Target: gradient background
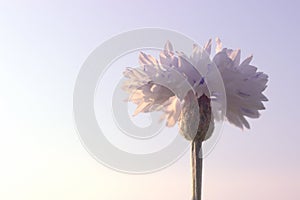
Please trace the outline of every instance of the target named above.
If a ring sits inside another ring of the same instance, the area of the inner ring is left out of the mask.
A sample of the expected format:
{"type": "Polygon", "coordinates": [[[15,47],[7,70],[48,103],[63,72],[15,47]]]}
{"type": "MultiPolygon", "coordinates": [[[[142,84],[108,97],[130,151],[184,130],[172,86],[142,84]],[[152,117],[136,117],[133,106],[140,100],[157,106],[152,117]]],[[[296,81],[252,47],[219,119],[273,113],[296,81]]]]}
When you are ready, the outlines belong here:
{"type": "Polygon", "coordinates": [[[185,34],[202,44],[209,38],[220,37],[225,46],[242,49],[242,58],[254,53],[254,64],[270,76],[269,86],[265,93],[270,100],[266,105],[267,109],[259,120],[251,120],[252,130],[242,131],[228,124],[224,126],[222,138],[210,156],[205,159],[204,174],[204,200],[241,200],[266,199],[279,200],[283,199],[300,200],[300,136],[298,132],[300,95],[298,94],[300,82],[299,56],[300,36],[299,19],[299,1],[231,1],[133,1],[2,1],[0,1],[0,8],[0,131],[1,135],[0,146],[0,199],[13,200],[55,199],[59,200],[104,199],[145,200],[162,199],[182,200],[191,198],[189,153],[170,167],[154,174],[137,176],[118,173],[100,165],[83,148],[76,133],[72,113],[72,96],[75,80],[81,65],[93,49],[113,35],[139,27],[160,27],[176,30],[185,34]]]}

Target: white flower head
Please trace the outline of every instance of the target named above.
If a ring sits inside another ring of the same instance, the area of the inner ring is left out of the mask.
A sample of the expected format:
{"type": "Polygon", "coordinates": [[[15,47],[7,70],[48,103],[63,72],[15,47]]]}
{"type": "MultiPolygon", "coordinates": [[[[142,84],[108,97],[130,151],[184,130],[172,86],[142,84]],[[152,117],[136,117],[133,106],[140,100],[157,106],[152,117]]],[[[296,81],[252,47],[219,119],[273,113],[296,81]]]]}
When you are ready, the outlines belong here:
{"type": "MultiPolygon", "coordinates": [[[[225,87],[227,106],[226,117],[229,122],[241,128],[250,128],[249,124],[245,117],[254,118],[259,118],[259,110],[265,109],[262,102],[268,99],[261,93],[265,90],[268,77],[266,74],[257,71],[257,68],[251,65],[252,56],[250,56],[240,63],[240,59],[241,51],[223,48],[220,40],[216,39],[216,54],[211,61],[210,57],[212,41],[210,39],[203,49],[196,45],[193,46],[193,51],[191,56],[187,56],[182,52],[174,52],[172,45],[169,41],[165,45],[164,50],[160,53],[159,60],[150,55],[141,52],[139,58],[140,67],[136,68],[127,68],[123,74],[127,79],[122,87],[130,96],[128,100],[138,105],[133,115],[143,112],[163,111],[162,119],[166,119],[166,125],[170,127],[175,125],[178,121],[181,134],[188,140],[192,140],[197,133],[191,130],[197,130],[202,113],[199,114],[198,100],[204,95],[212,100],[218,98],[214,91],[209,91],[208,86],[213,79],[210,76],[210,71],[209,67],[212,61],[215,63],[221,75],[225,87]],[[199,71],[204,72],[200,75],[199,71]]],[[[205,138],[209,138],[209,133],[205,138]]]]}

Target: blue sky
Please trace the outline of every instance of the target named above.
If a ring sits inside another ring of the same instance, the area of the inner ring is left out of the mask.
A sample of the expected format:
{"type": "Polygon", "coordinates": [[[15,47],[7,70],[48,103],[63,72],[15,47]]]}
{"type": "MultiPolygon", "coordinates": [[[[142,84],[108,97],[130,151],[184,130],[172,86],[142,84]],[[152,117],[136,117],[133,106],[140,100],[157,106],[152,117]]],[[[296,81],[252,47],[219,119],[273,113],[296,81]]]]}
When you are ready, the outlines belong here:
{"type": "Polygon", "coordinates": [[[204,43],[210,38],[220,37],[225,47],[241,48],[243,58],[250,54],[254,55],[253,63],[270,76],[268,87],[265,93],[269,99],[260,119],[251,121],[251,130],[242,131],[228,124],[224,126],[222,137],[211,155],[205,159],[204,174],[204,199],[285,199],[294,200],[299,199],[300,175],[299,145],[300,137],[297,130],[300,96],[297,91],[300,84],[298,63],[300,40],[298,1],[155,1],[114,1],[0,1],[0,118],[2,122],[0,129],[1,136],[0,147],[2,162],[0,174],[0,198],[5,199],[119,199],[170,199],[177,200],[190,198],[190,176],[189,153],[171,167],[155,174],[136,176],[117,173],[100,165],[83,148],[76,133],[73,119],[72,100],[74,84],[82,63],[94,49],[104,41],[121,32],[144,27],[160,27],[178,31],[192,38],[200,44],[204,43]]]}

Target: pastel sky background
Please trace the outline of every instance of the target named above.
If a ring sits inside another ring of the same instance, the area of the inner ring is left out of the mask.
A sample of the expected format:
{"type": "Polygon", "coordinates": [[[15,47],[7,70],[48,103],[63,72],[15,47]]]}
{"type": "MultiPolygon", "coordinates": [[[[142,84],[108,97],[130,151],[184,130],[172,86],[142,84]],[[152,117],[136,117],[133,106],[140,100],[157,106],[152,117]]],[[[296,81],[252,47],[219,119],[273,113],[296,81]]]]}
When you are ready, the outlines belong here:
{"type": "Polygon", "coordinates": [[[234,0],[220,1],[167,1],[124,1],[118,0],[104,1],[0,1],[0,138],[0,199],[13,200],[51,200],[80,199],[97,200],[139,200],[168,199],[176,200],[191,199],[189,153],[169,168],[156,173],[137,176],[119,173],[102,166],[88,154],[81,144],[73,122],[72,99],[74,84],[81,65],[90,53],[104,41],[121,32],[143,27],[161,27],[179,31],[202,44],[210,38],[220,37],[226,46],[242,49],[242,57],[254,53],[254,64],[269,75],[270,79],[266,93],[270,100],[266,105],[267,109],[259,120],[250,120],[252,126],[251,130],[242,131],[228,124],[224,126],[222,137],[213,152],[205,159],[204,174],[204,200],[254,200],[266,199],[279,200],[283,199],[300,200],[300,135],[298,130],[300,94],[298,94],[300,82],[299,49],[300,43],[299,12],[300,2],[296,0],[276,1],[267,0],[243,1],[234,0]]]}

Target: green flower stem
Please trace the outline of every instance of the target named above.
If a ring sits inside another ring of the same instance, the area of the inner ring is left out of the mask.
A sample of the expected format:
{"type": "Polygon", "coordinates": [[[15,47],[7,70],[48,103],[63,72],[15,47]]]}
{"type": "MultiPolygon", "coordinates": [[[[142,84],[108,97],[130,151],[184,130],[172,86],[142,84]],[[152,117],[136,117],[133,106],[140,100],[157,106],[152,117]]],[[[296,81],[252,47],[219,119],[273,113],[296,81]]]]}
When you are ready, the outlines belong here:
{"type": "Polygon", "coordinates": [[[201,196],[202,192],[201,193],[202,187],[202,165],[203,163],[201,145],[202,147],[202,141],[200,140],[195,139],[192,141],[191,156],[192,164],[192,168],[193,192],[193,200],[201,200],[201,196]]]}
{"type": "Polygon", "coordinates": [[[209,137],[210,133],[213,129],[211,109],[210,100],[204,93],[198,100],[200,119],[196,136],[195,137],[192,142],[191,155],[192,164],[193,190],[193,200],[201,200],[202,188],[202,173],[203,163],[202,146],[202,142],[209,137]]]}

